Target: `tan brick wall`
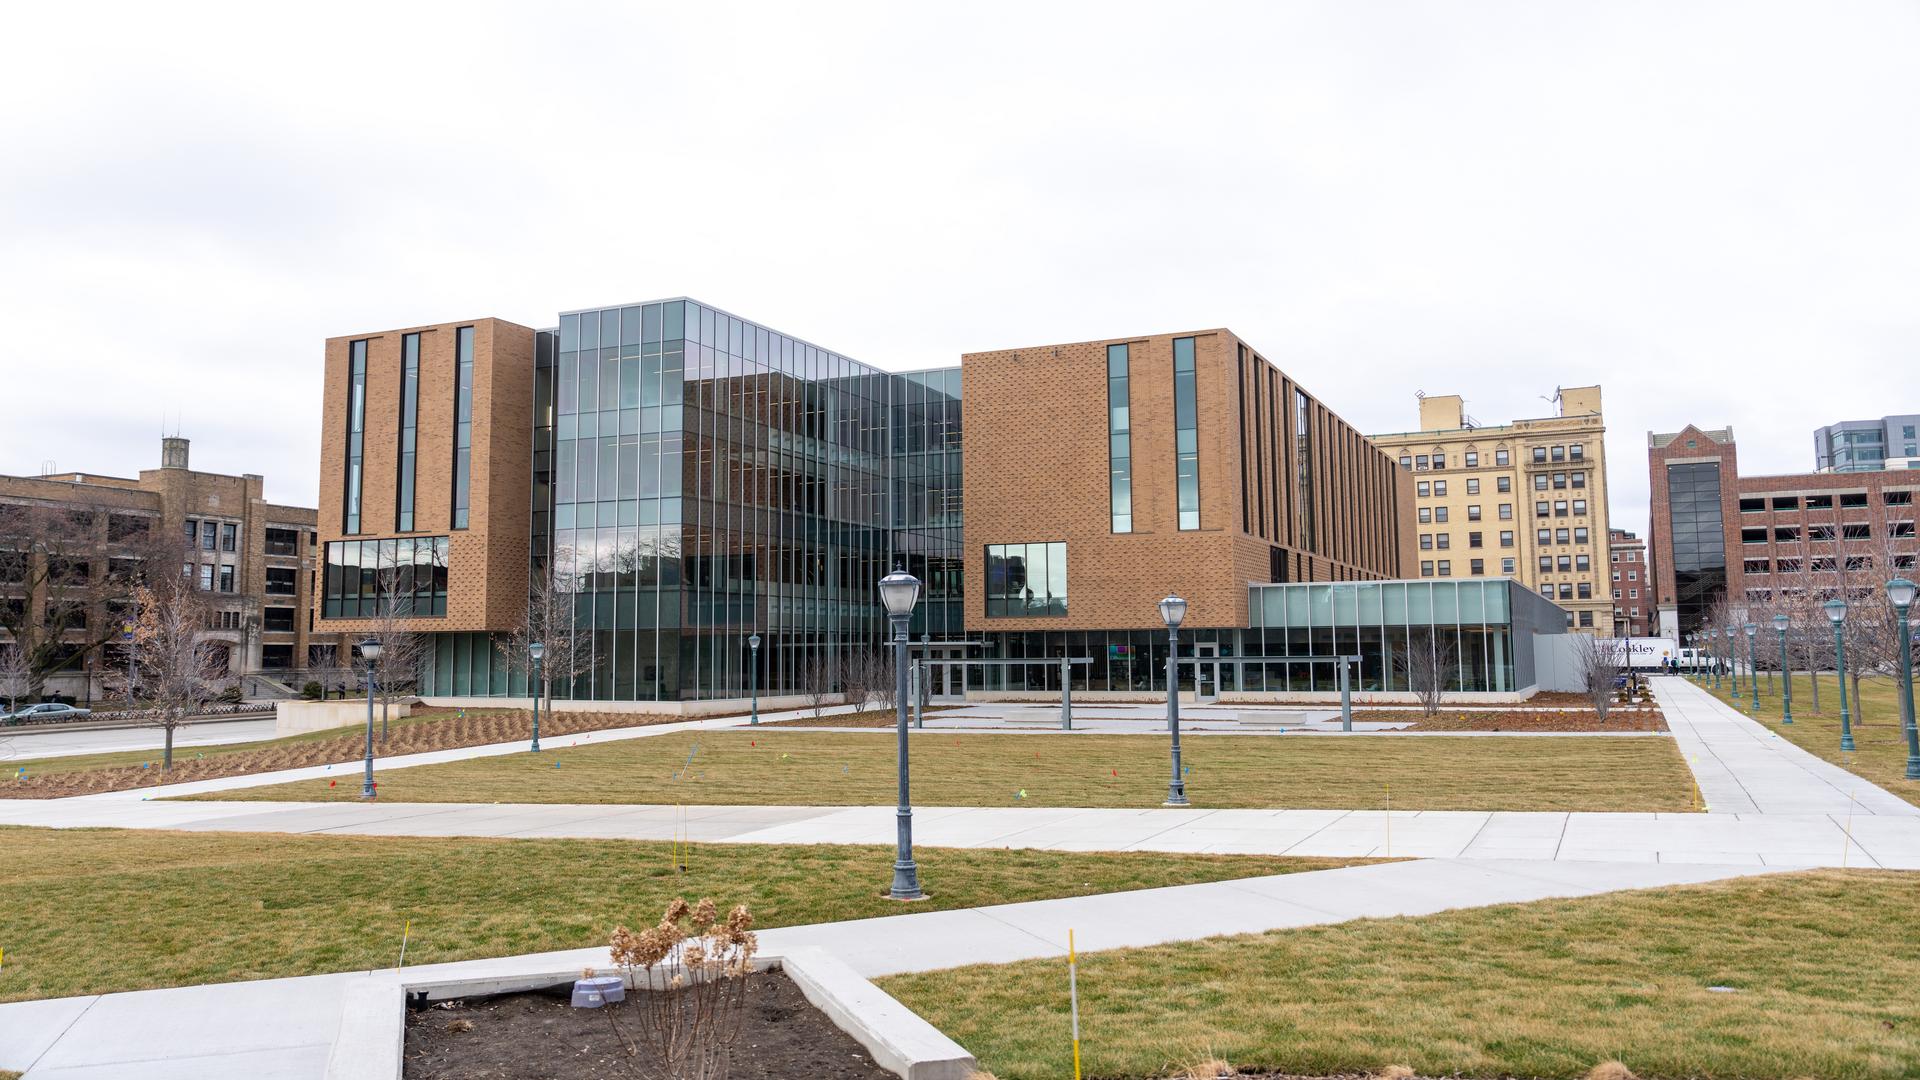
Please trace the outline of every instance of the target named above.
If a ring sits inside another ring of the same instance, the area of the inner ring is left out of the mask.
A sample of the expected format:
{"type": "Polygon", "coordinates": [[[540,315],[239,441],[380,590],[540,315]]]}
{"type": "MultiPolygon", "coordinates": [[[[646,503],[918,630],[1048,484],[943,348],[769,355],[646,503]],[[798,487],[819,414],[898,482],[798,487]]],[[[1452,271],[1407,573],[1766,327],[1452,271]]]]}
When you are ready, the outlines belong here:
{"type": "MultiPolygon", "coordinates": [[[[332,540],[449,535],[447,616],[413,620],[416,629],[431,631],[504,630],[516,625],[524,611],[528,557],[535,331],[500,319],[480,319],[331,338],[326,342],[319,516],[322,545],[332,540]],[[475,362],[469,528],[452,529],[453,455],[457,334],[463,326],[475,326],[475,362]],[[415,530],[396,532],[402,342],[405,333],[421,333],[415,477],[415,530]],[[343,534],[350,345],[367,340],[368,370],[360,533],[350,537],[343,534]]],[[[367,629],[365,620],[319,620],[318,626],[352,633],[367,629]]]]}
{"type": "MultiPolygon", "coordinates": [[[[1161,625],[1154,602],[1171,590],[1190,601],[1187,624],[1197,627],[1245,627],[1248,583],[1269,581],[1271,547],[1285,548],[1291,566],[1305,566],[1299,548],[1243,530],[1240,339],[1225,329],[967,354],[963,359],[966,598],[966,626],[985,631],[1152,628],[1161,625]],[[1068,616],[1051,618],[986,618],[984,550],[988,544],[1066,541],[1068,552],[1068,616]],[[1201,528],[1178,529],[1172,341],[1195,337],[1201,528]],[[1123,341],[1129,344],[1133,529],[1129,534],[1111,532],[1106,347],[1123,341]]],[[[1398,482],[1390,462],[1329,413],[1317,424],[1324,439],[1316,452],[1317,547],[1313,578],[1396,576],[1399,572],[1401,523],[1387,519],[1384,494],[1398,482]],[[1336,514],[1349,511],[1354,553],[1376,552],[1373,564],[1336,559],[1332,541],[1336,514]]],[[[1283,523],[1293,511],[1269,466],[1266,501],[1250,495],[1270,534],[1276,497],[1283,523]]],[[[1292,383],[1283,381],[1281,429],[1265,424],[1266,436],[1290,440],[1292,383]]],[[[1262,452],[1249,423],[1249,453],[1262,452]]],[[[1249,347],[1248,366],[1266,364],[1249,347]]]]}

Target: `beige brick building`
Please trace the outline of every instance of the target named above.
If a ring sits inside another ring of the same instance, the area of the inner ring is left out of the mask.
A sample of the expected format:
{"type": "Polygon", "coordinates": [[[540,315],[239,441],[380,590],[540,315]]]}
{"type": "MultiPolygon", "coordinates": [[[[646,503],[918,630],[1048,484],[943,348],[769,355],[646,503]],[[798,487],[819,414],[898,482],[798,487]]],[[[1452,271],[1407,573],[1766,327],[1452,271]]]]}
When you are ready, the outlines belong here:
{"type": "Polygon", "coordinates": [[[1604,417],[1599,386],[1561,389],[1558,415],[1485,426],[1466,418],[1460,396],[1427,396],[1420,401],[1419,430],[1370,436],[1374,443],[1394,456],[1414,482],[1416,572],[1420,577],[1510,576],[1566,609],[1577,631],[1605,635],[1613,630],[1604,417]]]}
{"type": "MultiPolygon", "coordinates": [[[[71,471],[35,477],[0,476],[0,508],[22,516],[37,508],[58,508],[76,528],[69,544],[89,566],[85,574],[98,583],[114,580],[117,561],[133,558],[175,558],[203,591],[212,613],[204,641],[227,656],[227,670],[235,676],[262,675],[277,682],[309,667],[332,667],[338,638],[311,630],[310,614],[315,565],[315,510],[271,503],[263,497],[263,476],[204,473],[189,468],[189,440],[163,438],[162,468],[141,471],[135,479],[71,471]]],[[[117,626],[126,613],[110,588],[95,594],[102,602],[61,636],[77,658],[48,682],[48,692],[84,700],[100,694],[104,665],[118,665],[116,646],[86,647],[117,636],[117,626]]],[[[49,602],[45,588],[28,589],[25,582],[45,579],[24,563],[0,574],[0,602],[43,611],[49,602]]],[[[19,538],[0,535],[0,546],[31,560],[19,538]]],[[[265,687],[242,688],[270,695],[265,687]]]]}

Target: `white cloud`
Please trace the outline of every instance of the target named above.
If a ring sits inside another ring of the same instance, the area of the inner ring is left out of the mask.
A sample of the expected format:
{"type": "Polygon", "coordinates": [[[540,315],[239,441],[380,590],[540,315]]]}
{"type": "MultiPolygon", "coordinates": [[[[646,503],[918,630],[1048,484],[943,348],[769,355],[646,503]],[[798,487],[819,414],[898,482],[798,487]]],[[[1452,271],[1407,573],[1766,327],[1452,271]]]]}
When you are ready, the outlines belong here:
{"type": "Polygon", "coordinates": [[[9,17],[17,49],[0,75],[0,376],[13,391],[0,472],[60,467],[125,472],[155,463],[161,414],[178,414],[202,467],[266,473],[272,498],[315,499],[319,344],[326,335],[487,314],[544,326],[558,309],[685,292],[886,367],[930,366],[974,349],[1228,324],[1365,430],[1411,427],[1415,391],[1462,393],[1483,422],[1540,414],[1555,385],[1605,385],[1614,523],[1645,529],[1645,430],[1733,423],[1748,472],[1808,469],[1816,425],[1920,408],[1912,375],[1920,325],[1920,223],[1911,194],[1920,175],[1920,18],[1907,3],[1532,3],[1112,5],[387,5],[39,7],[9,17]]]}

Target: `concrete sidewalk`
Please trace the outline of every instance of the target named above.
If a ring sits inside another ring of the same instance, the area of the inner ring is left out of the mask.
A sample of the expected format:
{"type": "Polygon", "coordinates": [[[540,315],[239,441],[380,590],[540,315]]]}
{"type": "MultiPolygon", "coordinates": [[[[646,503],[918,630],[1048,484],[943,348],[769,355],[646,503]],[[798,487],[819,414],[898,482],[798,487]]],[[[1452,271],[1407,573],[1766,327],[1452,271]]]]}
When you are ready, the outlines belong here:
{"type": "MultiPolygon", "coordinates": [[[[1227,934],[1252,933],[1374,917],[1430,914],[1441,910],[1720,880],[1763,872],[1752,867],[1434,861],[1373,866],[767,930],[760,934],[762,953],[780,956],[802,946],[822,947],[866,977],[1064,955],[1068,927],[1082,952],[1141,946],[1227,934]]],[[[356,972],[0,1005],[0,1068],[25,1071],[27,1080],[321,1080],[342,1019],[345,989],[369,973],[356,972]]],[[[410,979],[477,979],[523,972],[612,967],[604,947],[407,969],[410,979]]],[[[397,970],[376,973],[398,981],[397,970]]]]}
{"type": "MultiPolygon", "coordinates": [[[[1678,746],[1693,771],[1711,813],[1790,815],[1812,814],[1920,817],[1920,808],[1853,773],[1803,749],[1771,730],[1778,718],[1762,723],[1749,719],[1681,676],[1662,676],[1650,680],[1678,746]]],[[[1920,782],[1905,782],[1918,791],[1920,782]]]]}
{"type": "MultiPolygon", "coordinates": [[[[1185,852],[1346,857],[1476,858],[1666,863],[1697,862],[1762,866],[1869,866],[1920,869],[1920,818],[1906,816],[1440,811],[1395,811],[1113,808],[918,807],[914,816],[916,844],[933,847],[1185,852]]],[[[0,824],[51,827],[96,827],[339,835],[667,840],[677,837],[700,843],[823,844],[892,844],[895,827],[893,807],[686,806],[534,804],[115,802],[0,801],[0,824]]]]}

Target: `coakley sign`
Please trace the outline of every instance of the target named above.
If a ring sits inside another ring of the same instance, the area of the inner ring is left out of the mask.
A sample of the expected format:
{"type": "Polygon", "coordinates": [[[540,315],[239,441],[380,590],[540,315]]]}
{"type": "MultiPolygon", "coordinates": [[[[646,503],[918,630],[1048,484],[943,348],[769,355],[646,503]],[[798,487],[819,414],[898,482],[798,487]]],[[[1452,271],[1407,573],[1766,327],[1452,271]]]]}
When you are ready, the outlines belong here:
{"type": "Polygon", "coordinates": [[[1623,651],[1630,667],[1663,667],[1667,661],[1680,655],[1677,644],[1672,639],[1647,637],[1613,638],[1600,639],[1603,643],[1623,651]]]}

